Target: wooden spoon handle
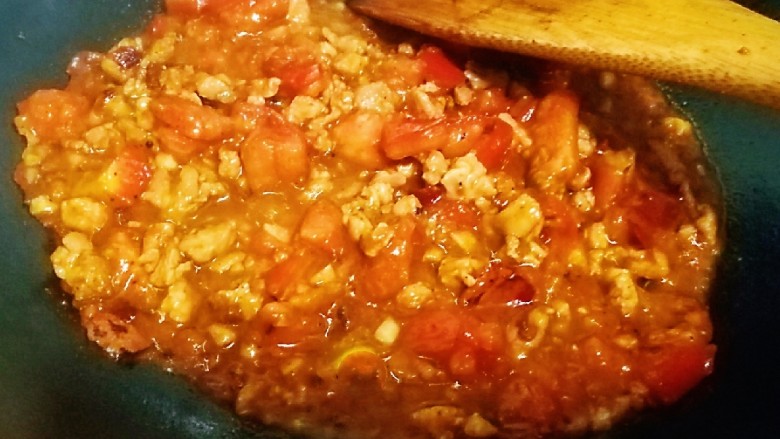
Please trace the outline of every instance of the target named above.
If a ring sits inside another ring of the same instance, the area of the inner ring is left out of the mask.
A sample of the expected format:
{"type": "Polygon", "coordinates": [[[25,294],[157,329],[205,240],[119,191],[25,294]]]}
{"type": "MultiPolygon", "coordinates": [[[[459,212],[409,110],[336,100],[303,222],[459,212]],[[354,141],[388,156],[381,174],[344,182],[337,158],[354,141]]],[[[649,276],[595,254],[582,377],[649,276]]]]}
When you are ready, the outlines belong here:
{"type": "Polygon", "coordinates": [[[628,72],[665,80],[691,84],[780,108],[780,23],[726,0],[389,0],[350,0],[350,6],[368,15],[427,34],[472,45],[514,52],[602,69],[628,72]]]}

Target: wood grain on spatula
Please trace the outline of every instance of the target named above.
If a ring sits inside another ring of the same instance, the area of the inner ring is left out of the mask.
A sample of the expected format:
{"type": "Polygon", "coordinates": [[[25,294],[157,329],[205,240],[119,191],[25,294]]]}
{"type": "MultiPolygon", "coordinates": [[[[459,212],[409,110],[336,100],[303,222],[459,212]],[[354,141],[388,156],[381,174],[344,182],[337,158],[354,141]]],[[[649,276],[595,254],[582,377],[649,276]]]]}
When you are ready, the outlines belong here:
{"type": "Polygon", "coordinates": [[[471,45],[519,53],[602,69],[633,73],[664,80],[694,85],[780,108],[780,23],[726,0],[350,0],[348,5],[361,13],[426,34],[471,45]]]}

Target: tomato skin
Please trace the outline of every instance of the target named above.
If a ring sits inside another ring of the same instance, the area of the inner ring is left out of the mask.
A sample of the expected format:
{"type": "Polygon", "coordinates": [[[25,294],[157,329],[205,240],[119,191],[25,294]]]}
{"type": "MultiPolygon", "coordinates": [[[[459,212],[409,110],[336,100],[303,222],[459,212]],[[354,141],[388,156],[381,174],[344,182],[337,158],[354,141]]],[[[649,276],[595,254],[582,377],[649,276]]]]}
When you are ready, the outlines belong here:
{"type": "Polygon", "coordinates": [[[384,152],[390,159],[397,160],[423,153],[440,149],[445,146],[448,138],[448,133],[443,119],[425,120],[408,119],[395,119],[389,122],[384,128],[381,146],[384,152]]]}
{"type": "Polygon", "coordinates": [[[448,133],[447,143],[440,149],[446,158],[451,158],[463,156],[473,149],[476,148],[485,130],[488,121],[485,117],[473,116],[466,116],[458,118],[451,118],[445,123],[448,133]]]}
{"type": "Polygon", "coordinates": [[[692,344],[665,348],[661,352],[649,355],[643,369],[644,375],[644,380],[654,397],[664,404],[671,404],[677,400],[694,387],[703,379],[713,372],[713,362],[716,349],[714,345],[704,345],[692,344]]]}
{"type": "Polygon", "coordinates": [[[533,302],[536,290],[533,284],[517,270],[502,263],[493,263],[478,278],[476,283],[470,287],[462,294],[461,299],[468,304],[491,305],[500,305],[514,307],[527,305],[533,302]]]}
{"type": "Polygon", "coordinates": [[[450,158],[464,155],[471,150],[484,130],[486,121],[483,117],[473,115],[462,117],[456,116],[431,119],[421,119],[409,117],[393,119],[384,126],[381,146],[389,159],[397,160],[440,149],[446,157],[450,158]]]}
{"type": "Polygon", "coordinates": [[[418,54],[418,58],[422,61],[422,72],[425,80],[432,81],[438,86],[445,89],[450,89],[465,83],[466,78],[464,72],[450,60],[440,48],[433,46],[427,46],[422,48],[418,54]]]}
{"type": "Polygon", "coordinates": [[[469,115],[465,116],[449,116],[432,119],[423,119],[411,117],[393,119],[386,124],[383,131],[381,145],[384,152],[390,159],[397,160],[433,151],[439,150],[448,158],[463,156],[471,150],[475,148],[477,156],[490,171],[499,169],[512,142],[513,136],[512,128],[500,119],[481,115],[469,115]]]}
{"type": "Polygon", "coordinates": [[[75,138],[86,130],[86,117],[90,109],[90,105],[86,97],[62,90],[49,89],[36,91],[26,99],[18,104],[17,108],[20,116],[26,117],[30,127],[42,141],[52,141],[62,138],[75,138]]]}
{"type": "Polygon", "coordinates": [[[245,9],[249,7],[253,4],[258,2],[250,0],[189,0],[192,1],[196,1],[204,3],[203,10],[207,12],[213,13],[218,12],[222,10],[230,8],[237,9],[245,9]]]}
{"type": "Polygon", "coordinates": [[[433,219],[437,223],[449,229],[467,229],[476,230],[481,221],[481,213],[477,207],[471,202],[451,199],[445,197],[446,193],[446,189],[440,185],[434,186],[426,186],[413,192],[420,202],[424,213],[433,219]]]}

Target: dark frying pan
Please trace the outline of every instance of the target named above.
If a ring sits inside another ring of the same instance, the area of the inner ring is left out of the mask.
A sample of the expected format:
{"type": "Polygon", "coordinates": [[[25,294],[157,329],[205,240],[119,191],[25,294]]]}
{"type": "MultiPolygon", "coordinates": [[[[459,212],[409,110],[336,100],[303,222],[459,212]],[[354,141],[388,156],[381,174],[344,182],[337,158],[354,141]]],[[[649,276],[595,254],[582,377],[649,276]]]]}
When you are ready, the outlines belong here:
{"type": "MultiPolygon", "coordinates": [[[[0,438],[287,438],[278,431],[243,425],[230,412],[192,390],[185,381],[146,364],[132,365],[112,362],[87,342],[53,282],[47,260],[47,239],[43,230],[24,210],[20,193],[10,177],[23,147],[11,124],[15,103],[38,87],[64,85],[66,64],[72,55],[82,49],[106,50],[115,38],[137,30],[159,5],[156,0],[2,0],[0,8],[0,230],[0,438]]],[[[712,306],[719,348],[715,372],[705,383],[673,407],[646,414],[598,437],[615,438],[780,438],[780,342],[780,190],[780,112],[694,90],[671,87],[670,95],[694,120],[721,181],[726,201],[727,244],[713,291],[712,306]]],[[[780,0],[742,2],[774,19],[780,17],[780,0]]]]}

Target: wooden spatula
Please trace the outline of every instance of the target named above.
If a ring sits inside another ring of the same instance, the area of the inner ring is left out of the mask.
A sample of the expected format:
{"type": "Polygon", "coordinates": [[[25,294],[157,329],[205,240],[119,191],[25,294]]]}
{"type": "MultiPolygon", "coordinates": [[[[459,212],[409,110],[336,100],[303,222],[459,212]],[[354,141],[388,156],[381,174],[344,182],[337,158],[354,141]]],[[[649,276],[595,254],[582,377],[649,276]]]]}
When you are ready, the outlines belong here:
{"type": "Polygon", "coordinates": [[[370,16],[427,34],[472,45],[514,52],[602,69],[627,72],[670,81],[691,84],[780,108],[780,23],[726,0],[350,0],[351,7],[370,16]]]}

